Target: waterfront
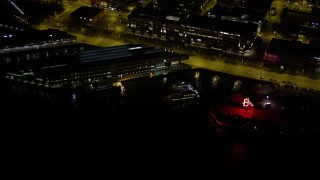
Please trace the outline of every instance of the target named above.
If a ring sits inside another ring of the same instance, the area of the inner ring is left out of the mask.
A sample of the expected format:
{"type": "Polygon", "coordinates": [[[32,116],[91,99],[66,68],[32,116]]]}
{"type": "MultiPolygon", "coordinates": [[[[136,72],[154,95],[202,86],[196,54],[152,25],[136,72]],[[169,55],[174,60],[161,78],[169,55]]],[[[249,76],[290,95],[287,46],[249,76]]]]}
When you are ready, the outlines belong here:
{"type": "MultiPolygon", "coordinates": [[[[194,72],[171,75],[165,77],[143,78],[124,82],[126,96],[119,96],[117,89],[95,93],[84,92],[82,88],[71,90],[49,90],[45,87],[35,87],[33,82],[28,83],[23,79],[14,79],[19,82],[1,82],[2,86],[0,94],[4,141],[9,143],[2,144],[5,150],[4,156],[10,159],[3,164],[11,171],[11,177],[21,173],[26,177],[30,174],[34,177],[56,175],[60,172],[67,172],[74,175],[73,168],[87,173],[89,168],[100,170],[112,178],[127,175],[133,179],[136,175],[150,179],[163,175],[167,179],[173,178],[173,174],[180,179],[198,168],[209,174],[209,178],[220,176],[224,179],[231,177],[253,177],[257,179],[269,177],[273,179],[277,177],[307,179],[318,179],[319,145],[319,123],[318,119],[319,99],[319,79],[309,79],[309,74],[295,68],[284,74],[268,70],[266,66],[259,65],[271,38],[283,36],[272,29],[272,24],[279,23],[283,1],[275,1],[273,5],[278,8],[276,15],[268,18],[267,28],[257,35],[262,36],[262,46],[258,48],[258,52],[252,60],[245,57],[235,57],[215,52],[211,58],[202,58],[203,53],[196,48],[184,51],[191,57],[184,62],[198,68],[203,68],[224,73],[201,71],[199,91],[200,95],[199,103],[173,107],[163,100],[169,86],[180,80],[193,81],[194,72]],[[218,106],[230,92],[235,92],[258,82],[277,88],[277,92],[288,92],[288,96],[282,99],[289,103],[291,110],[287,120],[297,122],[294,126],[295,133],[279,135],[265,134],[243,130],[230,131],[225,134],[216,134],[215,129],[209,121],[209,109],[213,106],[218,106]],[[247,79],[242,77],[249,77],[267,81],[261,82],[247,79]],[[218,82],[212,85],[212,78],[217,76],[218,82]],[[232,74],[239,76],[225,75],[232,74]]],[[[58,28],[77,36],[77,41],[102,46],[110,46],[124,44],[128,41],[126,34],[128,13],[106,10],[106,16],[92,28],[74,27],[69,22],[70,13],[85,3],[89,6],[89,1],[78,1],[74,3],[63,1],[65,9],[62,13],[54,11],[54,16],[38,19],[44,22],[39,25],[31,25],[43,29],[58,28]],[[97,30],[92,33],[90,29],[97,30]]],[[[47,61],[51,53],[46,53],[43,59],[38,51],[29,59],[29,53],[24,54],[18,47],[17,62],[47,61]]],[[[153,38],[149,43],[169,49],[180,50],[184,48],[170,43],[155,42],[153,38]]],[[[133,43],[141,43],[145,41],[141,36],[132,38],[133,43]]],[[[68,53],[65,49],[56,51],[51,55],[55,56],[59,53],[68,53]]],[[[147,22],[145,29],[150,32],[151,24],[147,22]]],[[[3,59],[6,63],[11,64],[11,57],[3,59]]],[[[20,68],[15,71],[23,74],[20,68]]],[[[201,173],[194,179],[200,179],[201,173]]],[[[33,12],[39,12],[36,8],[33,12]]],[[[31,70],[27,66],[25,70],[31,70]]]]}
{"type": "MultiPolygon", "coordinates": [[[[125,101],[119,101],[117,94],[107,93],[92,94],[76,91],[77,102],[73,103],[71,98],[74,91],[59,91],[53,92],[42,89],[35,89],[16,85],[4,86],[2,96],[2,102],[5,108],[3,112],[13,117],[5,121],[12,122],[10,134],[14,136],[14,151],[20,152],[21,148],[30,150],[26,158],[42,156],[41,161],[55,161],[66,156],[82,164],[84,159],[91,161],[103,161],[114,162],[119,169],[124,169],[128,166],[134,166],[151,169],[164,173],[169,169],[190,169],[203,167],[208,172],[214,172],[213,176],[218,175],[233,176],[233,174],[223,174],[223,172],[237,172],[248,177],[254,171],[274,176],[278,173],[292,177],[298,175],[302,177],[314,177],[317,173],[316,165],[319,161],[319,129],[309,133],[287,137],[261,135],[253,133],[233,132],[219,137],[209,123],[209,107],[214,104],[218,104],[224,98],[224,94],[234,91],[233,85],[236,80],[241,80],[243,87],[254,85],[257,81],[215,72],[200,70],[200,76],[201,86],[199,86],[200,102],[197,106],[188,106],[183,109],[172,109],[163,99],[169,87],[181,80],[197,82],[193,80],[195,71],[187,72],[183,72],[170,75],[150,78],[149,77],[121,82],[126,90],[125,101]],[[220,85],[218,89],[211,84],[212,76],[220,76],[220,85]],[[41,150],[33,150],[41,145],[41,150]]],[[[311,98],[316,106],[319,99],[311,98]]],[[[17,159],[22,155],[17,154],[17,159]]]]}

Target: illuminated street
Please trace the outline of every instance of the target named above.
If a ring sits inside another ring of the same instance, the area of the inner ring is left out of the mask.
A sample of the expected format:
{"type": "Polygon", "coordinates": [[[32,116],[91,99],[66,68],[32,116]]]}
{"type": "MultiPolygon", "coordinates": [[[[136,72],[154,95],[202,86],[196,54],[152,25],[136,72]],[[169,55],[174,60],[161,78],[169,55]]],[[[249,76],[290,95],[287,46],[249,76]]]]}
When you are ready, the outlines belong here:
{"type": "MultiPolygon", "coordinates": [[[[285,85],[291,85],[295,88],[309,88],[315,90],[320,90],[320,79],[312,79],[301,76],[295,76],[287,74],[282,74],[266,71],[258,65],[260,61],[258,60],[255,62],[259,68],[248,67],[244,65],[237,65],[229,63],[225,63],[225,56],[223,60],[217,56],[213,59],[207,59],[198,55],[191,55],[189,60],[185,61],[186,64],[190,64],[195,68],[202,68],[235,75],[273,82],[285,85]]],[[[112,31],[108,34],[103,34],[99,35],[95,34],[90,35],[90,32],[81,31],[77,32],[72,31],[68,32],[73,35],[77,36],[78,42],[82,43],[86,43],[98,46],[106,47],[118,45],[122,45],[128,43],[121,37],[125,34],[126,24],[121,20],[125,20],[129,13],[122,13],[105,9],[105,16],[94,25],[98,28],[106,29],[112,31]]],[[[281,36],[273,32],[272,27],[272,23],[279,23],[281,20],[281,13],[284,6],[292,7],[285,1],[274,1],[272,6],[277,7],[275,15],[268,15],[268,22],[259,35],[263,38],[261,49],[265,49],[268,45],[273,37],[277,37],[281,36]]],[[[70,5],[62,14],[61,14],[48,21],[48,23],[44,22],[44,24],[37,26],[42,29],[44,28],[58,28],[62,30],[66,30],[66,25],[58,26],[59,22],[67,22],[71,12],[83,5],[88,5],[86,1],[78,1],[70,5]]],[[[210,6],[212,6],[217,2],[209,0],[210,6]]],[[[260,54],[264,52],[256,52],[260,54]]]]}
{"type": "Polygon", "coordinates": [[[320,90],[320,80],[318,79],[312,79],[304,77],[298,76],[294,76],[286,74],[280,74],[263,70],[264,69],[259,69],[245,66],[241,65],[236,65],[228,63],[225,63],[221,60],[215,59],[217,60],[211,60],[207,59],[197,56],[190,56],[189,60],[185,61],[184,62],[193,66],[196,68],[201,68],[225,73],[246,77],[262,80],[270,81],[271,82],[280,83],[284,82],[286,84],[292,85],[296,84],[297,88],[301,87],[308,88],[316,90],[320,90]]]}
{"type": "MultiPolygon", "coordinates": [[[[204,58],[198,55],[196,56],[190,56],[190,60],[184,61],[187,64],[191,65],[195,68],[200,68],[217,71],[240,76],[253,78],[256,79],[269,81],[277,83],[281,83],[283,81],[288,84],[293,84],[297,86],[297,88],[308,88],[316,90],[320,90],[320,79],[312,79],[304,77],[285,74],[281,74],[273,72],[266,71],[260,68],[260,69],[244,66],[246,65],[235,65],[230,63],[226,63],[221,59],[216,59],[212,60],[204,58]]],[[[108,36],[102,35],[104,36],[86,35],[80,33],[68,32],[71,34],[77,36],[78,42],[90,44],[103,47],[107,47],[126,44],[126,42],[114,34],[108,36]]]]}
{"type": "MultiPolygon", "coordinates": [[[[200,56],[190,56],[190,60],[184,61],[187,64],[191,65],[195,68],[200,68],[217,71],[240,76],[253,78],[256,79],[269,81],[277,83],[281,83],[283,81],[289,84],[293,84],[297,85],[297,88],[308,88],[316,90],[320,90],[320,79],[312,79],[304,77],[285,74],[280,74],[273,72],[266,71],[262,69],[253,68],[242,65],[237,65],[226,63],[222,60],[216,59],[214,60],[206,59],[200,56]]],[[[107,47],[126,44],[126,42],[121,39],[117,39],[117,36],[113,35],[111,37],[107,36],[103,36],[97,37],[93,35],[91,36],[78,33],[71,32],[70,34],[77,36],[78,42],[85,43],[105,47],[107,47]]]]}

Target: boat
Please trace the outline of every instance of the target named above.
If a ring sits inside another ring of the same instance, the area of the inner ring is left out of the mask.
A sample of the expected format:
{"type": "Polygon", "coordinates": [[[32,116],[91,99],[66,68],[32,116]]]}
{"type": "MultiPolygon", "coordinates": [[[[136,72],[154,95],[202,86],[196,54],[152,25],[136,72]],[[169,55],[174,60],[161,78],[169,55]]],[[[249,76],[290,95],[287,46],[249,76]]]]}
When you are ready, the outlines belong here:
{"type": "MultiPolygon", "coordinates": [[[[286,121],[285,114],[286,113],[280,110],[271,109],[271,103],[267,104],[263,107],[258,106],[260,101],[251,102],[250,99],[242,94],[233,94],[227,97],[225,103],[212,108],[210,111],[210,121],[213,126],[218,134],[223,134],[229,132],[241,131],[242,132],[261,134],[276,135],[282,135],[289,130],[285,126],[286,121]]],[[[276,104],[273,100],[272,103],[276,104]]]]}
{"type": "Polygon", "coordinates": [[[190,83],[184,81],[180,81],[172,85],[167,96],[166,95],[166,100],[173,103],[180,103],[189,102],[193,102],[197,101],[200,97],[198,90],[190,83]]]}
{"type": "Polygon", "coordinates": [[[194,100],[200,97],[197,91],[195,90],[186,90],[184,91],[176,92],[167,96],[168,100],[173,101],[171,102],[180,101],[194,100]]]}

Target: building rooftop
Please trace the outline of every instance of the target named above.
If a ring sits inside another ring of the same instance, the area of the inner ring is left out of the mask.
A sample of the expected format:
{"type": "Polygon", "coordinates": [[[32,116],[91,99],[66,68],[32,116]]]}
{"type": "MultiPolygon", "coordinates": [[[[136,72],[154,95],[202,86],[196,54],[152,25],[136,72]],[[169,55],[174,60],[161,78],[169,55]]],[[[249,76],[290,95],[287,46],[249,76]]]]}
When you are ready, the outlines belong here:
{"type": "Polygon", "coordinates": [[[162,22],[173,23],[188,26],[193,26],[201,28],[206,28],[229,33],[233,33],[248,36],[255,36],[256,34],[257,29],[257,25],[252,23],[243,23],[225,20],[226,21],[223,21],[218,18],[212,18],[204,16],[189,14],[191,15],[178,15],[168,14],[157,10],[145,9],[136,9],[128,16],[130,17],[143,18],[145,19],[158,21],[162,22]]]}
{"type": "Polygon", "coordinates": [[[132,61],[137,61],[150,59],[164,57],[178,57],[177,53],[168,52],[163,49],[159,49],[141,44],[126,44],[128,45],[123,45],[104,48],[98,48],[81,52],[79,54],[79,59],[81,64],[88,64],[88,63],[92,64],[99,63],[114,64],[132,61]]]}
{"type": "Polygon", "coordinates": [[[44,44],[51,41],[60,40],[67,38],[71,38],[76,39],[76,37],[67,33],[68,32],[61,31],[57,29],[39,30],[33,29],[31,29],[27,31],[16,31],[10,30],[12,31],[4,30],[0,31],[0,33],[2,33],[6,35],[1,37],[0,38],[0,47],[15,47],[31,45],[44,44]]]}
{"type": "Polygon", "coordinates": [[[194,15],[190,15],[180,24],[187,25],[196,26],[196,27],[213,29],[217,31],[228,32],[226,33],[231,33],[248,36],[255,36],[257,31],[257,25],[252,23],[244,23],[226,20],[221,20],[218,18],[212,18],[204,16],[194,15]]]}
{"type": "Polygon", "coordinates": [[[81,6],[81,7],[74,11],[69,15],[72,17],[81,17],[90,19],[90,18],[92,19],[93,18],[104,10],[99,8],[85,6],[81,6]]]}
{"type": "Polygon", "coordinates": [[[177,21],[166,17],[170,16],[172,17],[176,17],[180,19],[181,19],[185,16],[184,15],[180,15],[173,13],[169,14],[165,12],[158,10],[151,9],[145,8],[139,8],[134,10],[129,14],[128,18],[133,17],[142,18],[150,20],[153,20],[165,22],[170,22],[172,23],[177,22],[175,23],[179,22],[179,20],[177,21]]]}
{"type": "Polygon", "coordinates": [[[232,7],[232,8],[225,6],[216,5],[213,9],[209,11],[210,15],[221,16],[225,16],[237,18],[240,20],[245,21],[252,21],[256,22],[263,21],[266,15],[266,13],[257,11],[256,10],[238,7],[232,7]]]}
{"type": "Polygon", "coordinates": [[[238,7],[250,9],[263,12],[267,12],[271,6],[272,0],[244,0],[240,1],[232,0],[218,0],[218,5],[222,6],[233,7],[238,7]]]}
{"type": "Polygon", "coordinates": [[[302,56],[305,52],[305,45],[300,42],[296,41],[285,40],[283,39],[272,38],[272,39],[267,50],[267,53],[276,54],[282,53],[284,52],[288,52],[296,54],[301,54],[302,56]]]}
{"type": "Polygon", "coordinates": [[[156,1],[151,1],[145,8],[149,9],[160,10],[163,12],[168,12],[178,14],[190,14],[188,13],[194,14],[198,14],[199,12],[200,7],[207,1],[205,0],[196,0],[198,1],[190,0],[158,0],[156,1]]]}
{"type": "Polygon", "coordinates": [[[271,54],[276,55],[278,56],[280,61],[285,64],[299,66],[299,67],[303,67],[305,62],[305,57],[307,49],[307,45],[298,41],[291,41],[282,39],[272,38],[271,42],[270,43],[266,52],[266,54],[271,54]]]}

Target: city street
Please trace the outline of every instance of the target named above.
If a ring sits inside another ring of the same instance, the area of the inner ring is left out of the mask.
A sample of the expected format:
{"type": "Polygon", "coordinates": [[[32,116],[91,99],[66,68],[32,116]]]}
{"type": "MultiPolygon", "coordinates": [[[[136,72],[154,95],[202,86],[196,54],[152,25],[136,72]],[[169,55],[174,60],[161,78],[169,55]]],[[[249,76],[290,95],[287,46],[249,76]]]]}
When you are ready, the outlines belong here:
{"type": "MultiPolygon", "coordinates": [[[[288,85],[298,89],[303,88],[320,91],[320,79],[312,79],[305,77],[286,74],[281,74],[264,70],[263,67],[257,68],[249,67],[242,64],[236,64],[226,63],[226,60],[216,56],[212,59],[205,58],[198,54],[196,56],[191,54],[189,60],[184,61],[184,63],[191,65],[195,68],[200,68],[246,77],[278,83],[281,85],[288,85]]],[[[108,34],[91,34],[85,31],[73,32],[67,32],[78,37],[78,43],[85,43],[103,47],[107,47],[126,44],[126,39],[121,38],[124,33],[124,23],[121,23],[120,19],[126,19],[128,13],[118,13],[107,9],[105,13],[110,17],[102,18],[107,28],[111,26],[113,30],[108,34]]],[[[37,28],[41,29],[52,28],[59,29],[63,31],[68,31],[65,25],[57,26],[57,23],[62,22],[67,22],[69,15],[72,11],[85,4],[79,1],[67,6],[69,7],[62,14],[58,15],[38,26],[37,28]]],[[[276,16],[269,16],[269,21],[267,27],[263,29],[260,35],[263,37],[262,47],[265,49],[274,35],[271,27],[272,23],[279,22],[281,18],[280,15],[283,5],[287,3],[283,1],[274,1],[273,6],[277,6],[276,16]]],[[[100,27],[104,23],[98,22],[100,27]]]]}
{"type": "Polygon", "coordinates": [[[199,68],[216,71],[239,76],[268,81],[273,82],[284,85],[288,85],[298,89],[303,88],[308,88],[311,90],[315,90],[320,91],[320,79],[312,79],[300,76],[296,76],[285,74],[280,74],[273,72],[263,70],[263,68],[261,69],[249,67],[242,65],[238,65],[229,63],[225,63],[224,61],[218,59],[212,60],[208,59],[198,56],[190,56],[189,60],[184,61],[184,63],[191,65],[195,68],[199,68]]]}
{"type": "MultiPolygon", "coordinates": [[[[258,68],[248,67],[244,65],[235,64],[227,63],[222,59],[209,59],[202,57],[198,55],[197,56],[191,55],[189,59],[184,61],[184,63],[191,65],[195,68],[201,68],[221,72],[255,79],[269,81],[277,83],[283,83],[289,85],[293,85],[297,88],[309,88],[315,90],[320,90],[320,79],[312,79],[301,76],[295,76],[287,74],[281,74],[264,70],[263,68],[258,68]]],[[[79,42],[81,42],[104,47],[127,44],[120,39],[115,39],[108,37],[103,36],[98,39],[98,37],[79,34],[72,34],[77,36],[79,42]]]]}

